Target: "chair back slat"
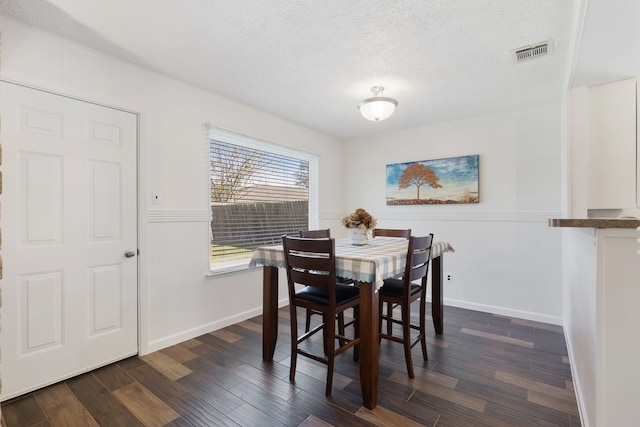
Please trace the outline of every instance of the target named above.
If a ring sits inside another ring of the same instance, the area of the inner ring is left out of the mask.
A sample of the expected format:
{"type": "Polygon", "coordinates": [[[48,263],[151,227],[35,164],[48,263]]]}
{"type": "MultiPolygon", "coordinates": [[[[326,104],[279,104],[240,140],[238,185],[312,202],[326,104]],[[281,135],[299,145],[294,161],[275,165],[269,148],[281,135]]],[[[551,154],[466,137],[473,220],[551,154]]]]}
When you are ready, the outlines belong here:
{"type": "Polygon", "coordinates": [[[408,239],[411,235],[411,229],[387,229],[375,228],[372,232],[372,237],[393,237],[404,238],[408,239]]]}
{"type": "Polygon", "coordinates": [[[418,265],[427,263],[430,259],[430,248],[429,250],[423,249],[416,250],[414,246],[413,256],[412,257],[412,262],[413,266],[417,266],[418,265]]]}
{"type": "Polygon", "coordinates": [[[308,253],[290,251],[289,264],[292,268],[302,270],[312,270],[328,272],[330,268],[330,258],[321,258],[316,256],[312,256],[308,253]]]}
{"type": "MultiPolygon", "coordinates": [[[[323,289],[328,289],[326,277],[328,275],[317,274],[307,271],[303,272],[292,270],[292,279],[295,284],[302,284],[306,286],[310,286],[323,289]]],[[[333,286],[335,287],[335,283],[333,286]]]]}
{"type": "Polygon", "coordinates": [[[417,267],[412,268],[410,275],[410,282],[420,279],[427,276],[428,269],[428,265],[429,264],[425,263],[417,267]]]}
{"type": "Polygon", "coordinates": [[[289,236],[283,236],[283,243],[284,241],[284,237],[287,237],[287,246],[290,250],[300,252],[307,252],[310,254],[314,254],[319,257],[323,256],[328,257],[328,255],[331,251],[331,247],[335,246],[331,238],[305,238],[289,236]]]}
{"type": "Polygon", "coordinates": [[[327,238],[331,237],[330,234],[330,229],[320,229],[316,230],[299,230],[299,237],[306,238],[327,238]]]}

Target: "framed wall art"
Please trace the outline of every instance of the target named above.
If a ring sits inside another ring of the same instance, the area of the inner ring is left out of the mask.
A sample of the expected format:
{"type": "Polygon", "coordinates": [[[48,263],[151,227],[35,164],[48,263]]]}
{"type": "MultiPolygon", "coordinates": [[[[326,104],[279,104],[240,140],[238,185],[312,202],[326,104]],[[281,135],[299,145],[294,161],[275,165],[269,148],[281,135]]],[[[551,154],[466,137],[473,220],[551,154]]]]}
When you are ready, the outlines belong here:
{"type": "Polygon", "coordinates": [[[453,204],[470,204],[479,203],[479,155],[469,155],[465,156],[392,164],[386,165],[386,197],[387,205],[453,204]]]}

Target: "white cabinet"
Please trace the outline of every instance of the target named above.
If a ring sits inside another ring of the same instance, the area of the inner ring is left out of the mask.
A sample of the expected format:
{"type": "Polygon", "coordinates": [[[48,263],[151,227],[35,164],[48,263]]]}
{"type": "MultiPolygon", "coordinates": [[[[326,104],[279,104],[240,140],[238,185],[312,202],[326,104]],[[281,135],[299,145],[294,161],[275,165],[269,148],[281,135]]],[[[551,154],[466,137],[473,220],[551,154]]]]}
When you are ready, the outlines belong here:
{"type": "Polygon", "coordinates": [[[630,79],[589,88],[588,96],[589,138],[590,145],[589,164],[588,209],[623,209],[634,208],[638,202],[638,179],[636,175],[638,159],[636,121],[638,116],[636,96],[636,79],[630,79]]]}

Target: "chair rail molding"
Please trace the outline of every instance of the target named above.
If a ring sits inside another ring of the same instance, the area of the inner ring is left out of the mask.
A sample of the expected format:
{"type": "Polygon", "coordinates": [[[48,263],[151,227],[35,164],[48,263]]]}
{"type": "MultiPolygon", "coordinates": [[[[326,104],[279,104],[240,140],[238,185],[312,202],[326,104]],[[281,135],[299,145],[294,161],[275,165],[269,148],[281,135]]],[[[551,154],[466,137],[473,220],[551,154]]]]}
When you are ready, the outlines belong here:
{"type": "MultiPolygon", "coordinates": [[[[408,212],[403,212],[387,210],[383,211],[375,211],[375,215],[378,221],[383,220],[426,221],[459,221],[482,222],[542,222],[546,224],[550,218],[562,218],[567,215],[561,212],[529,212],[525,211],[515,212],[504,212],[476,211],[472,212],[464,211],[434,211],[426,212],[415,210],[408,212]]],[[[331,212],[321,212],[319,217],[323,220],[333,220],[342,218],[345,213],[331,212]]]]}
{"type": "Polygon", "coordinates": [[[211,222],[211,212],[208,210],[196,210],[192,211],[188,210],[149,210],[147,214],[147,221],[150,223],[173,222],[211,222]]]}

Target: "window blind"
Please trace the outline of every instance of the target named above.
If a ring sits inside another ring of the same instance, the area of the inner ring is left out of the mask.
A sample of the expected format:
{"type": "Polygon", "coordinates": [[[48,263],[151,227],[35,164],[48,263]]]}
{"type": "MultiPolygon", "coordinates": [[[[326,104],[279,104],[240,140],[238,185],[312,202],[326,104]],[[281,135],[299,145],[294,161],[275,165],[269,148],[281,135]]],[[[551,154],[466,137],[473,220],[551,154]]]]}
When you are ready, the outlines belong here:
{"type": "Polygon", "coordinates": [[[281,235],[297,234],[300,229],[308,229],[309,207],[309,160],[268,150],[259,149],[212,138],[210,142],[210,182],[212,218],[211,227],[211,263],[215,265],[249,259],[257,246],[281,243],[281,235]]]}

